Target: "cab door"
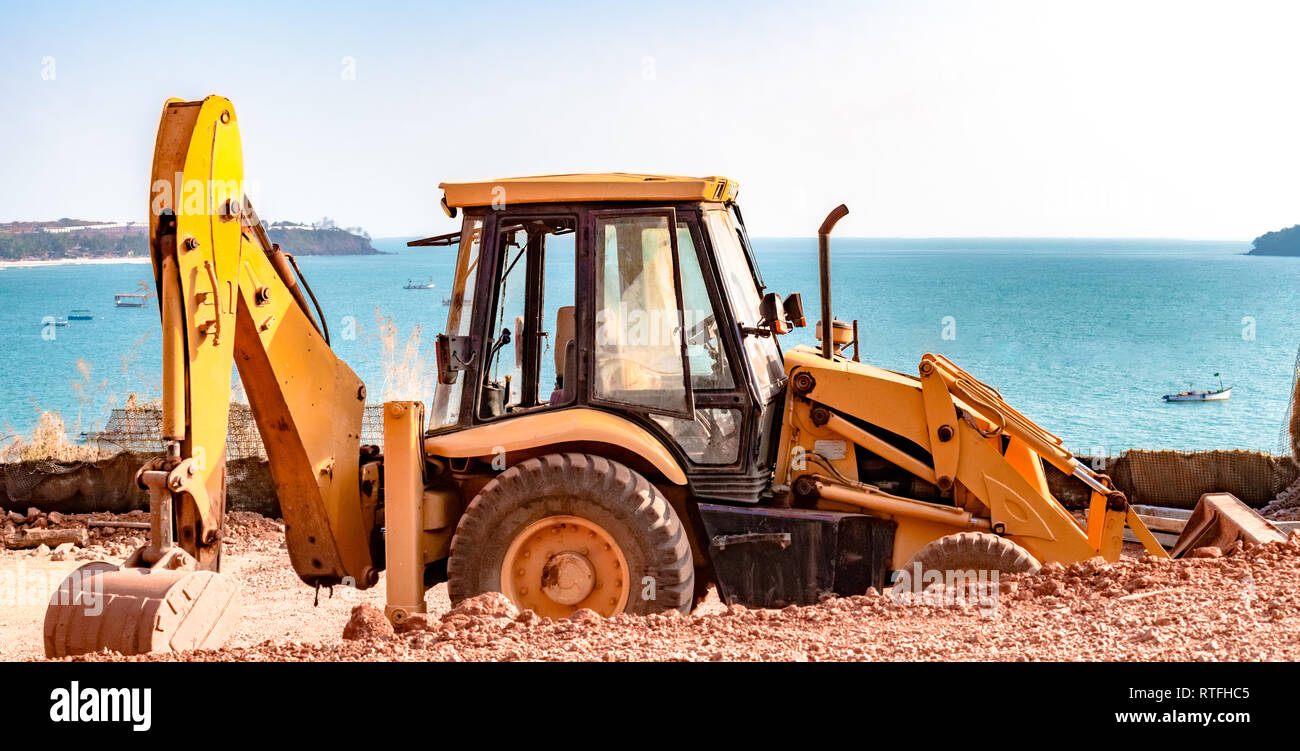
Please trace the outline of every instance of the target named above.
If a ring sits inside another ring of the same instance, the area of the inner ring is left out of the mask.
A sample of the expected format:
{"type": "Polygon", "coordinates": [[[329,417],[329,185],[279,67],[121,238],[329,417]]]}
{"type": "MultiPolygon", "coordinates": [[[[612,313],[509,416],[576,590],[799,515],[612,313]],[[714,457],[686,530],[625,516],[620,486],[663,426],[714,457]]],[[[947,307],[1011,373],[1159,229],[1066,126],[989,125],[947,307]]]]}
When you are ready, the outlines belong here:
{"type": "Polygon", "coordinates": [[[594,275],[590,311],[592,316],[588,400],[593,404],[652,415],[694,420],[694,404],[689,377],[675,211],[671,208],[590,211],[590,253],[594,275]]]}

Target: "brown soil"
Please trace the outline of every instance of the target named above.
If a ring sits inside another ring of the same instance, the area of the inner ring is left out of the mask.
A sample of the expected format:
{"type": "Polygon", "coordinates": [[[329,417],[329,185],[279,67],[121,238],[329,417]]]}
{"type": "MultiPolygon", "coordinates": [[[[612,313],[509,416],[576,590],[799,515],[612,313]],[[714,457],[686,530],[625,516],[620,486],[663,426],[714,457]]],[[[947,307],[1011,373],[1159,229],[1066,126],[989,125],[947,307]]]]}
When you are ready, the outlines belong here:
{"type": "MultiPolygon", "coordinates": [[[[538,617],[530,611],[519,613],[499,595],[484,595],[451,608],[443,584],[429,591],[427,616],[411,618],[396,634],[383,620],[383,584],[364,592],[340,588],[313,607],[314,592],[298,580],[288,561],[279,523],[249,513],[228,518],[226,572],[241,581],[244,616],[226,649],[128,659],[199,661],[369,660],[459,661],[568,660],[616,661],[802,660],[1300,660],[1300,537],[1224,556],[1171,561],[1129,558],[1110,565],[1097,558],[1066,567],[1048,563],[1040,575],[1002,577],[996,599],[945,604],[934,589],[928,595],[895,597],[889,590],[776,611],[722,606],[713,595],[693,615],[623,616],[606,620],[584,610],[563,621],[538,617]]],[[[0,659],[40,658],[42,608],[0,608],[0,659]]],[[[0,553],[0,570],[24,559],[29,568],[70,569],[76,562],[51,562],[20,550],[0,553]]],[[[132,530],[94,538],[90,551],[122,550],[122,537],[140,533],[132,530]]],[[[103,654],[79,659],[122,660],[123,656],[103,654]]]]}

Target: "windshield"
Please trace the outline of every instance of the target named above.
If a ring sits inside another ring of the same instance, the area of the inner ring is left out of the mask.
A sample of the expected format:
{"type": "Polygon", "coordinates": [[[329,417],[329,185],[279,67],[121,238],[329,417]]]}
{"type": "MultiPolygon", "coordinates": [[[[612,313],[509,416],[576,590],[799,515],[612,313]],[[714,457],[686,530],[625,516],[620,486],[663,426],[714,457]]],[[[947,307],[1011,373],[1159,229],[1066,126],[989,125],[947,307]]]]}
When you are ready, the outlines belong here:
{"type": "MultiPolygon", "coordinates": [[[[736,225],[730,213],[721,209],[706,211],[706,223],[711,236],[724,286],[738,324],[756,328],[760,319],[759,312],[761,297],[736,225]]],[[[749,366],[754,374],[762,400],[766,402],[778,389],[783,373],[779,349],[774,337],[744,336],[744,342],[749,366]]]]}
{"type": "MultiPolygon", "coordinates": [[[[482,223],[480,219],[468,220],[462,233],[455,273],[455,280],[451,296],[443,302],[449,306],[446,334],[455,337],[468,336],[471,320],[472,298],[480,254],[482,223]]],[[[437,383],[428,427],[433,430],[458,424],[465,371],[458,371],[456,381],[452,384],[437,383]]]]}

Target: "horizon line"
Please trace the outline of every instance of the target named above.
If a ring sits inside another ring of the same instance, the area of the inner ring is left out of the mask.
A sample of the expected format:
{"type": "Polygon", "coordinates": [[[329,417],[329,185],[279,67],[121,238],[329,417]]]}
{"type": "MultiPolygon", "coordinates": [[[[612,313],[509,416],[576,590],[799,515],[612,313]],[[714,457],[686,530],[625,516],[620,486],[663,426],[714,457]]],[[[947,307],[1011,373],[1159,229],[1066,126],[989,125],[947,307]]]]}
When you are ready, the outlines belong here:
{"type": "MultiPolygon", "coordinates": [[[[1183,242],[1215,242],[1252,244],[1254,239],[1222,238],[1194,238],[1170,236],[1100,236],[1080,235],[1076,236],[1030,235],[981,235],[921,236],[883,236],[835,235],[833,239],[844,240],[868,240],[891,241],[897,240],[916,241],[963,241],[976,240],[1003,241],[1007,240],[1026,241],[1158,241],[1183,242]]],[[[800,240],[817,239],[816,234],[810,235],[752,235],[750,239],[774,240],[795,239],[800,240]]],[[[371,240],[402,240],[427,237],[428,235],[419,234],[415,235],[373,235],[371,240]]]]}

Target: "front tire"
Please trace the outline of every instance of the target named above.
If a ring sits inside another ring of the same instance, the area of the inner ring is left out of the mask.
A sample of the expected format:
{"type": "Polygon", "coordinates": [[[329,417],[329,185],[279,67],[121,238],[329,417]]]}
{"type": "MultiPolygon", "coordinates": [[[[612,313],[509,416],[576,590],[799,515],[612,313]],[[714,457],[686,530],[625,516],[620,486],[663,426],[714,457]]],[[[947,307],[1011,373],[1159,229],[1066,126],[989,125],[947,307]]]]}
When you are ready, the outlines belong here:
{"type": "Polygon", "coordinates": [[[1037,573],[1041,564],[1025,549],[1011,540],[988,533],[978,532],[965,532],[945,536],[931,542],[919,549],[905,565],[903,571],[910,575],[920,572],[923,576],[932,571],[944,574],[948,572],[983,571],[997,571],[1002,574],[1037,573]]]}
{"type": "Polygon", "coordinates": [[[543,617],[562,618],[586,607],[606,617],[622,613],[647,614],[673,610],[688,613],[694,594],[694,569],[687,531],[662,493],[643,476],[623,464],[598,456],[568,452],[529,459],[502,472],[482,489],[461,517],[452,540],[448,568],[449,593],[453,603],[490,591],[505,593],[520,609],[531,609],[543,617]]]}

